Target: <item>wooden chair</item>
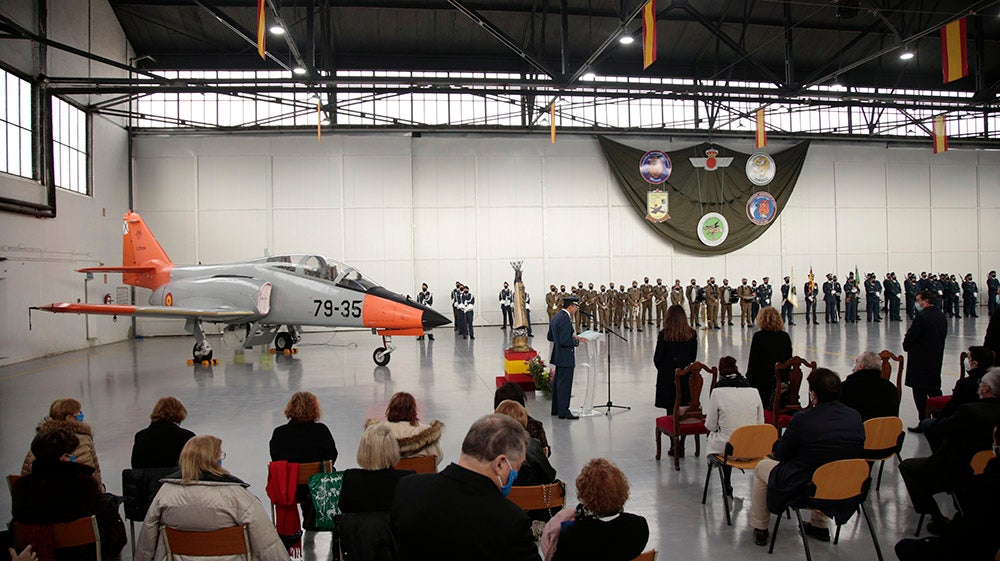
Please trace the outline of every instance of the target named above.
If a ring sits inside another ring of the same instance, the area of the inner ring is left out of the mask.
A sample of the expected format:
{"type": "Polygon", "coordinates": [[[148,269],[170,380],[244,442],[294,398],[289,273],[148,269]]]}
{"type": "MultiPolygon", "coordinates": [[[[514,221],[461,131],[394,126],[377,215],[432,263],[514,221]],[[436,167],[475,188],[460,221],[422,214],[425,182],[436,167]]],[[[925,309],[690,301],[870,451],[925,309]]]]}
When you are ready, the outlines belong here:
{"type": "Polygon", "coordinates": [[[816,370],[816,363],[797,356],[793,356],[785,362],[775,364],[775,390],[771,411],[765,411],[765,421],[769,422],[775,426],[780,434],[782,428],[787,427],[792,415],[802,409],[799,396],[801,385],[803,379],[802,366],[807,366],[812,370],[816,370]],[[788,397],[788,403],[781,405],[781,397],[784,392],[788,397]],[[782,378],[782,372],[787,372],[787,383],[782,378]],[[785,392],[781,391],[783,386],[787,387],[785,392]]]}
{"type": "MultiPolygon", "coordinates": [[[[812,492],[809,497],[787,506],[795,512],[807,560],[812,561],[808,540],[805,534],[803,522],[801,518],[800,509],[824,510],[839,505],[853,511],[860,509],[867,524],[879,561],[884,561],[877,536],[864,504],[870,485],[870,467],[864,459],[851,459],[830,462],[819,467],[812,476],[812,492]]],[[[777,516],[768,553],[772,555],[782,516],[777,516]]],[[[838,544],[841,527],[838,523],[833,543],[838,544]]]]}
{"type": "Polygon", "coordinates": [[[864,426],[866,438],[864,446],[865,458],[874,465],[876,461],[880,462],[880,466],[875,490],[879,490],[885,461],[893,456],[898,458],[906,432],[903,429],[903,423],[899,417],[878,417],[864,421],[864,426]]]}
{"type": "Polygon", "coordinates": [[[972,467],[973,476],[982,475],[990,461],[991,461],[995,458],[992,449],[977,452],[970,462],[971,469],[972,467]]]}
{"type": "Polygon", "coordinates": [[[30,524],[23,524],[16,521],[11,522],[11,529],[14,545],[19,551],[30,544],[26,534],[29,527],[51,528],[54,548],[59,549],[89,545],[94,544],[97,561],[102,560],[100,535],[96,517],[92,515],[69,522],[40,525],[30,524]]]}
{"type": "Polygon", "coordinates": [[[561,481],[549,484],[533,486],[512,487],[507,498],[525,511],[545,509],[562,508],[565,504],[565,488],[561,481]]]}
{"type": "Polygon", "coordinates": [[[656,419],[655,424],[656,452],[655,459],[659,460],[661,456],[661,434],[667,434],[671,439],[671,444],[674,450],[674,465],[676,470],[680,471],[680,437],[691,435],[695,436],[696,450],[695,456],[700,456],[700,435],[709,433],[705,427],[705,417],[701,408],[700,399],[703,386],[702,370],[717,376],[718,369],[714,367],[710,368],[704,364],[696,361],[683,369],[676,369],[675,374],[675,382],[676,396],[672,415],[663,416],[656,419]],[[681,405],[681,392],[682,378],[687,375],[691,376],[688,382],[690,393],[690,403],[686,406],[681,405]]]}
{"type": "Polygon", "coordinates": [[[655,561],[657,552],[657,550],[653,549],[644,552],[633,560],[631,561],[655,561]]]}
{"type": "Polygon", "coordinates": [[[244,555],[247,561],[251,561],[251,549],[247,525],[229,527],[211,531],[191,531],[175,529],[161,524],[160,528],[162,541],[166,550],[166,561],[172,561],[173,555],[197,557],[206,557],[244,555]]]}
{"type": "Polygon", "coordinates": [[[881,377],[892,382],[892,366],[891,361],[895,361],[898,363],[895,383],[897,390],[898,401],[901,402],[902,388],[902,377],[904,370],[904,364],[905,360],[903,355],[896,355],[888,350],[883,350],[878,355],[882,361],[881,372],[881,377]]]}
{"type": "MultiPolygon", "coordinates": [[[[333,461],[327,460],[322,462],[301,463],[297,464],[298,468],[297,485],[308,485],[309,481],[312,476],[322,472],[331,473],[334,471],[333,461]]],[[[271,510],[272,522],[276,522],[276,506],[272,501],[271,510]]]]}
{"type": "Polygon", "coordinates": [[[718,468],[725,508],[727,525],[732,526],[729,502],[728,490],[731,485],[730,480],[725,475],[724,467],[736,468],[742,470],[755,468],[759,462],[771,452],[778,437],[777,429],[772,425],[766,424],[744,426],[736,429],[732,434],[727,442],[724,454],[711,454],[707,456],[708,466],[702,500],[702,505],[706,504],[708,490],[713,466],[718,468]]]}
{"type": "Polygon", "coordinates": [[[412,470],[419,474],[428,473],[437,473],[436,455],[428,455],[426,456],[418,456],[403,458],[393,467],[398,470],[412,470]]]}

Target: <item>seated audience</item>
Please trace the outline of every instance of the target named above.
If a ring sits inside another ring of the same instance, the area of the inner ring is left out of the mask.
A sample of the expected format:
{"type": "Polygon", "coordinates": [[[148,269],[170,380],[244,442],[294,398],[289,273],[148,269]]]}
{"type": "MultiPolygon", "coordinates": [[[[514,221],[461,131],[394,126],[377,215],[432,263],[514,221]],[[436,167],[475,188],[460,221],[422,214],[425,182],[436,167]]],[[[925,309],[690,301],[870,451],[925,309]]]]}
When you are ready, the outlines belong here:
{"type": "MultiPolygon", "coordinates": [[[[275,428],[269,443],[271,461],[283,461],[295,463],[310,463],[328,461],[335,464],[338,454],[334,439],[328,427],[319,421],[322,413],[317,397],[309,392],[296,392],[291,397],[286,406],[284,413],[289,422],[275,428]]],[[[303,516],[303,527],[307,530],[315,530],[315,512],[307,485],[300,485],[296,487],[295,500],[301,505],[303,516]]]]}
{"type": "Polygon", "coordinates": [[[1000,426],[993,429],[993,459],[988,463],[983,473],[968,480],[957,493],[962,509],[953,520],[942,528],[940,536],[929,537],[921,539],[904,539],[896,544],[895,551],[899,561],[936,561],[949,558],[961,552],[961,559],[993,560],[1000,549],[1000,534],[996,530],[997,505],[1000,505],[1000,460],[995,458],[1000,452],[1000,426]]]}
{"type": "MultiPolygon", "coordinates": [[[[530,486],[547,484],[555,481],[556,472],[547,459],[540,443],[537,439],[531,438],[526,448],[526,460],[519,470],[515,486],[530,486]]],[[[526,428],[527,414],[523,406],[513,400],[505,400],[497,407],[495,413],[509,416],[526,428]]]]}
{"type": "MultiPolygon", "coordinates": [[[[76,463],[90,466],[93,470],[93,476],[102,490],[104,489],[91,426],[83,422],[84,416],[80,402],[71,398],[56,399],[50,406],[49,416],[44,419],[37,429],[39,431],[55,428],[67,428],[77,436],[79,444],[72,454],[76,463]]],[[[26,475],[31,472],[34,455],[29,451],[22,465],[21,475],[26,475]]]]}
{"type": "MultiPolygon", "coordinates": [[[[117,511],[117,504],[103,493],[93,477],[94,469],[90,466],[77,462],[74,455],[79,446],[79,439],[73,431],[66,427],[53,426],[39,431],[31,443],[33,461],[31,472],[17,480],[12,487],[12,516],[14,521],[24,524],[49,524],[67,522],[96,514],[101,540],[101,550],[103,558],[117,558],[126,543],[125,527],[117,511]]],[[[59,550],[56,560],[84,560],[96,558],[93,546],[81,546],[59,550]]]]}
{"type": "Polygon", "coordinates": [[[896,417],[899,413],[899,395],[898,390],[892,382],[881,377],[881,358],[875,353],[867,350],[856,358],[853,372],[849,374],[842,384],[842,395],[840,401],[844,404],[856,410],[861,416],[863,421],[878,417],[896,417]]]}
{"type": "MultiPolygon", "coordinates": [[[[523,390],[518,384],[511,382],[506,382],[495,391],[494,400],[494,410],[503,401],[508,399],[515,401],[526,408],[525,398],[525,394],[523,390]]],[[[552,450],[550,444],[548,443],[542,422],[530,416],[529,413],[526,429],[531,437],[538,440],[543,448],[547,450],[547,455],[551,455],[552,450]]]]}
{"type": "Polygon", "coordinates": [[[991,447],[993,428],[1000,423],[1000,368],[991,368],[982,378],[979,388],[980,400],[960,406],[955,414],[933,424],[926,434],[932,450],[930,457],[906,459],[900,463],[899,470],[908,491],[912,503],[917,513],[930,515],[932,519],[928,526],[929,532],[939,533],[949,520],[941,513],[933,494],[953,491],[967,478],[970,460],[978,452],[991,447]]]}
{"type": "MultiPolygon", "coordinates": [[[[689,323],[682,305],[672,305],[667,309],[663,328],[657,336],[653,359],[653,363],[657,370],[655,397],[655,407],[667,409],[667,415],[672,415],[677,400],[675,375],[677,369],[684,369],[697,359],[697,334],[689,323]]],[[[680,392],[680,406],[688,406],[691,398],[689,382],[690,376],[686,375],[681,378],[680,392]]],[[[686,435],[681,435],[679,439],[679,450],[674,450],[673,439],[667,454],[672,457],[675,453],[683,457],[686,435]]]]}
{"type": "Polygon", "coordinates": [[[775,364],[784,362],[791,358],[793,354],[792,344],[779,313],[776,309],[770,306],[766,306],[761,309],[755,323],[759,329],[753,336],[751,342],[747,370],[747,378],[753,387],[757,388],[761,401],[768,410],[772,407],[775,384],[775,364]]]}
{"type": "Polygon", "coordinates": [[[979,346],[969,347],[965,365],[966,376],[956,381],[949,401],[937,416],[938,419],[950,416],[957,412],[958,408],[965,403],[975,402],[978,398],[978,391],[982,378],[992,365],[994,361],[993,352],[985,347],[979,346]]]}
{"type": "MultiPolygon", "coordinates": [[[[710,431],[707,437],[706,454],[724,454],[726,446],[733,432],[743,426],[764,423],[763,407],[757,391],[738,370],[735,358],[727,356],[719,360],[719,378],[715,387],[711,392],[705,411],[705,427],[710,431]]],[[[727,483],[730,478],[731,468],[725,465],[723,469],[727,483]]]]}
{"type": "Polygon", "coordinates": [[[641,554],[647,544],[649,533],[647,521],[641,516],[624,512],[624,505],[629,496],[629,482],[623,472],[612,462],[604,458],[594,458],[587,463],[576,480],[577,497],[581,501],[575,509],[564,509],[547,524],[543,532],[541,547],[547,561],[629,561],[641,554]]]}
{"type": "Polygon", "coordinates": [[[150,416],[151,424],[135,434],[131,458],[132,469],[139,469],[169,467],[177,466],[180,452],[186,442],[196,434],[179,426],[187,416],[187,410],[177,397],[167,396],[159,399],[150,416]]]}
{"type": "Polygon", "coordinates": [[[531,521],[525,512],[506,498],[524,461],[529,435],[521,425],[508,416],[492,414],[481,418],[472,425],[464,439],[458,463],[451,464],[439,473],[412,475],[399,481],[391,514],[392,529],[399,545],[400,559],[406,561],[414,560],[539,561],[539,555],[531,531],[531,521]]]}
{"type": "MultiPolygon", "coordinates": [[[[386,419],[384,423],[397,440],[402,458],[432,455],[436,456],[436,464],[440,465],[443,455],[439,442],[444,425],[440,421],[434,420],[428,425],[419,422],[415,398],[411,394],[404,392],[398,392],[392,396],[386,409],[386,419]]],[[[366,424],[366,427],[379,422],[371,418],[366,424]]]]}
{"type": "Polygon", "coordinates": [[[376,424],[366,429],[361,438],[356,458],[361,469],[348,469],[344,473],[339,505],[342,514],[337,523],[341,546],[347,558],[353,561],[391,561],[398,558],[398,553],[389,522],[389,514],[395,497],[397,485],[403,477],[414,474],[413,470],[397,470],[392,467],[401,459],[398,444],[386,425],[376,424]]]}
{"type": "MultiPolygon", "coordinates": [[[[818,368],[807,377],[811,406],[795,414],[781,437],[774,446],[773,459],[766,458],[760,461],[755,471],[749,516],[750,523],[754,530],[754,542],[762,547],[768,544],[770,512],[782,513],[787,504],[805,497],[814,471],[822,465],[832,461],[862,457],[865,435],[862,421],[858,412],[839,402],[841,382],[837,374],[828,369],[818,368]]],[[[822,541],[829,541],[828,515],[813,510],[811,523],[804,523],[804,533],[822,541]]]]}
{"type": "Polygon", "coordinates": [[[191,438],[183,448],[179,459],[180,469],[178,474],[165,480],[150,506],[140,531],[136,546],[136,561],[163,560],[167,555],[160,531],[160,525],[180,530],[197,531],[209,531],[240,525],[247,525],[253,558],[258,561],[288,561],[288,554],[259,499],[247,490],[248,485],[223,468],[224,453],[221,448],[222,441],[215,436],[204,435],[191,438]]]}

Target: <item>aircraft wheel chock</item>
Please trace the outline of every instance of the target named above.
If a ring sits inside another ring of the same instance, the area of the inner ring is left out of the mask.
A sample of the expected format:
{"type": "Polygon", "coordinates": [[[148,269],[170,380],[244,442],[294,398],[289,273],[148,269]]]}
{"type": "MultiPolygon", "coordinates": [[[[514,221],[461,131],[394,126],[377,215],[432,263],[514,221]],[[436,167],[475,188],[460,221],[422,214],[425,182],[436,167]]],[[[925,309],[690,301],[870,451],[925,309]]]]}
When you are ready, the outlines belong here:
{"type": "Polygon", "coordinates": [[[281,332],[276,335],[275,340],[275,347],[279,353],[283,353],[287,350],[291,350],[294,344],[292,338],[290,334],[286,332],[281,332]]]}

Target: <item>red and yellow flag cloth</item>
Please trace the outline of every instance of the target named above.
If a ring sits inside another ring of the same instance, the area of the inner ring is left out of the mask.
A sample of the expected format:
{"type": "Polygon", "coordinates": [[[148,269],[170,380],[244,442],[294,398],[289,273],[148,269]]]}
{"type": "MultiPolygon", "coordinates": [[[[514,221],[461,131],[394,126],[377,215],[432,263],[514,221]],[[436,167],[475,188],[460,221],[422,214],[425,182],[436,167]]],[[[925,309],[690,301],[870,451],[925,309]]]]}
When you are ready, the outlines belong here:
{"type": "Polygon", "coordinates": [[[257,0],[257,18],[258,22],[257,35],[257,49],[259,54],[262,59],[266,59],[266,36],[265,34],[266,18],[265,14],[266,10],[266,0],[257,0]]]}
{"type": "Polygon", "coordinates": [[[648,0],[643,9],[642,30],[643,28],[643,69],[647,68],[655,62],[657,54],[656,19],[656,0],[648,0]]]}
{"type": "Polygon", "coordinates": [[[767,137],[765,125],[765,108],[761,108],[756,111],[756,131],[755,138],[756,142],[755,145],[758,150],[767,146],[767,137]]]}
{"type": "Polygon", "coordinates": [[[939,115],[934,118],[933,123],[933,153],[937,154],[948,150],[947,129],[946,121],[944,115],[939,115]]]}
{"type": "Polygon", "coordinates": [[[941,29],[942,70],[944,84],[968,76],[967,30],[966,25],[966,18],[962,17],[945,25],[941,29]]]}

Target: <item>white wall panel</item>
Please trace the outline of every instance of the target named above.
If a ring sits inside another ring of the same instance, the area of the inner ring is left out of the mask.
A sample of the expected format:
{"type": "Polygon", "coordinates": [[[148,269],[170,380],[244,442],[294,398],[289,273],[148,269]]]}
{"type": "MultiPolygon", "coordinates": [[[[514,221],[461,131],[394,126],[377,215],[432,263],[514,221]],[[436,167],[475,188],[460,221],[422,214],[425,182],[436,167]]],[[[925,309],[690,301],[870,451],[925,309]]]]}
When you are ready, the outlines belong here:
{"type": "Polygon", "coordinates": [[[891,209],[888,213],[888,247],[890,252],[902,252],[927,251],[931,246],[931,232],[930,211],[927,207],[920,209],[891,209]]]}
{"type": "Polygon", "coordinates": [[[588,207],[578,208],[549,208],[544,215],[544,244],[547,257],[607,256],[609,244],[607,235],[608,227],[607,209],[588,207]]]}
{"type": "Polygon", "coordinates": [[[606,206],[611,179],[605,163],[596,157],[572,156],[552,156],[545,159],[543,163],[543,178],[545,205],[549,207],[577,207],[606,206]]]}
{"type": "Polygon", "coordinates": [[[321,209],[276,209],[273,214],[274,244],[271,254],[293,253],[316,254],[343,260],[343,241],[341,237],[342,228],[339,223],[341,219],[340,210],[321,209]]]}
{"type": "Polygon", "coordinates": [[[221,263],[262,257],[267,247],[267,213],[262,210],[202,210],[198,216],[198,253],[200,261],[205,264],[221,263]]]}
{"type": "Polygon", "coordinates": [[[888,206],[894,208],[928,208],[930,199],[930,185],[929,166],[925,164],[899,164],[890,162],[886,166],[886,175],[888,202],[888,206]]]}
{"type": "Polygon", "coordinates": [[[198,184],[196,177],[196,160],[189,158],[137,158],[134,165],[136,178],[142,178],[142,181],[135,181],[135,208],[139,213],[146,208],[160,210],[194,210],[197,199],[195,195],[198,184]]]}
{"type": "MultiPolygon", "coordinates": [[[[984,208],[979,211],[981,216],[980,229],[980,248],[984,251],[1000,251],[1000,209],[992,209],[984,208]]],[[[967,228],[965,228],[967,235],[971,235],[967,228]]]]}
{"type": "Polygon", "coordinates": [[[198,158],[198,205],[200,209],[262,209],[266,208],[269,160],[265,158],[238,156],[203,156],[198,158]]]}
{"type": "Polygon", "coordinates": [[[774,227],[781,229],[783,254],[787,255],[804,254],[834,254],[836,250],[836,238],[834,234],[836,227],[835,210],[831,208],[787,208],[783,211],[774,227]]]}
{"type": "Polygon", "coordinates": [[[884,207],[886,202],[885,163],[880,160],[857,160],[855,161],[838,161],[835,166],[836,195],[836,204],[838,208],[858,208],[869,209],[873,207],[884,207]]]}
{"type": "Polygon", "coordinates": [[[976,208],[978,203],[977,188],[977,170],[975,166],[959,165],[936,165],[931,167],[931,199],[933,208],[976,208]]]}
{"type": "Polygon", "coordinates": [[[976,275],[978,268],[978,253],[973,251],[949,251],[945,252],[934,252],[932,257],[933,261],[933,272],[947,272],[955,275],[960,278],[969,272],[973,272],[977,277],[977,282],[985,291],[985,277],[982,275],[976,275]]]}
{"type": "Polygon", "coordinates": [[[928,250],[921,252],[893,252],[889,254],[889,259],[888,270],[897,274],[897,280],[902,284],[905,279],[906,273],[912,272],[918,276],[922,272],[928,270],[931,259],[931,254],[928,250]]]}
{"type": "Polygon", "coordinates": [[[834,169],[835,163],[829,159],[815,158],[810,154],[807,158],[800,173],[799,180],[789,200],[789,207],[821,208],[833,208],[835,204],[835,178],[834,169]]]}
{"type": "Polygon", "coordinates": [[[478,158],[477,166],[479,177],[473,184],[478,185],[477,198],[479,206],[498,207],[519,207],[540,206],[542,202],[541,159],[537,157],[523,156],[509,156],[491,155],[478,158]]]}
{"type": "MultiPolygon", "coordinates": [[[[173,263],[180,265],[193,264],[197,263],[197,233],[196,214],[192,211],[165,211],[143,210],[141,214],[149,230],[154,236],[173,263]]],[[[120,255],[115,263],[121,260],[120,255]]]]}
{"type": "Polygon", "coordinates": [[[992,165],[982,165],[978,167],[979,196],[980,206],[984,208],[1000,208],[1000,166],[992,165]]]}
{"type": "Polygon", "coordinates": [[[884,208],[857,208],[846,210],[837,210],[837,227],[838,249],[841,254],[877,251],[885,252],[887,248],[886,213],[884,208]]]}
{"type": "Polygon", "coordinates": [[[932,223],[931,227],[932,235],[932,248],[933,252],[948,251],[965,251],[976,248],[977,242],[977,230],[978,214],[976,209],[943,209],[935,208],[931,210],[932,223]]]}
{"type": "Polygon", "coordinates": [[[342,192],[340,158],[316,156],[309,157],[277,156],[272,159],[272,205],[275,209],[298,208],[332,208],[341,206],[342,192]]]}

